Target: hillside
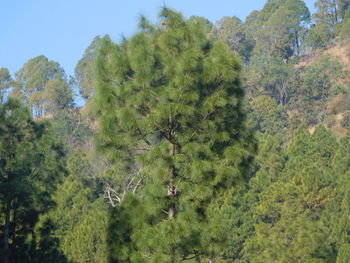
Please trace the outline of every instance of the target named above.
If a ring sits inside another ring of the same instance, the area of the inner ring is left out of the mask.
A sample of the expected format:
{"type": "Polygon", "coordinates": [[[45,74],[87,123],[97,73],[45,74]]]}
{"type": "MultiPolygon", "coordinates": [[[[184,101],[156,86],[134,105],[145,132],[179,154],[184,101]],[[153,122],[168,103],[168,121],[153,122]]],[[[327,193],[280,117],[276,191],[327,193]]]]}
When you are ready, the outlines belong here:
{"type": "MultiPolygon", "coordinates": [[[[299,62],[295,66],[298,70],[302,71],[306,67],[318,63],[321,57],[328,55],[335,61],[336,61],[342,65],[343,77],[334,81],[333,85],[338,85],[342,87],[342,91],[338,93],[335,97],[330,97],[327,101],[327,108],[326,110],[329,120],[321,122],[331,129],[338,138],[346,135],[349,128],[346,124],[342,124],[344,117],[349,111],[350,106],[348,105],[350,102],[349,97],[347,96],[350,92],[350,40],[346,40],[336,44],[331,47],[325,49],[315,50],[311,52],[306,55],[301,56],[299,62]]],[[[314,124],[309,126],[309,131],[314,133],[315,127],[319,124],[314,124]]],[[[293,105],[290,105],[291,110],[289,111],[293,112],[293,105]]]]}

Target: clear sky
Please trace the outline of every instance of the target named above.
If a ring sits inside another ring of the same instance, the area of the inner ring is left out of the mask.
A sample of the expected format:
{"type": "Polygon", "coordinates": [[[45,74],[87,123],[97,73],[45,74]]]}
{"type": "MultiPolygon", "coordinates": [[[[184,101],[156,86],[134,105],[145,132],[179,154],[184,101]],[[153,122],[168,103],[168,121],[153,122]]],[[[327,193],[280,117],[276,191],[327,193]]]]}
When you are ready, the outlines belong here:
{"type": "MultiPolygon", "coordinates": [[[[261,9],[266,0],[0,0],[0,67],[7,67],[12,74],[16,71],[29,59],[39,55],[44,55],[51,60],[58,61],[66,71],[68,75],[73,75],[75,66],[86,48],[95,36],[109,34],[114,40],[118,40],[122,35],[128,36],[136,31],[136,26],[139,15],[146,15],[151,21],[155,21],[160,8],[165,5],[180,11],[187,17],[193,15],[204,16],[213,23],[224,16],[237,16],[243,19],[253,10],[261,9]]],[[[308,7],[312,10],[314,0],[305,0],[308,7]]]]}

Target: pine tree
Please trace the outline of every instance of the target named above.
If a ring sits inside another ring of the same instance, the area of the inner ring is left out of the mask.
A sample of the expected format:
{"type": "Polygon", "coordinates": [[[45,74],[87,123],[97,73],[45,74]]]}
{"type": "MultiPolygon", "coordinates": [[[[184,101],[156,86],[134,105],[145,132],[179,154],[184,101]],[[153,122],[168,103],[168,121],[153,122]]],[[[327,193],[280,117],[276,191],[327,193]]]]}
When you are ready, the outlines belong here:
{"type": "Polygon", "coordinates": [[[249,35],[246,30],[242,21],[237,17],[224,17],[217,21],[210,34],[210,37],[214,39],[219,39],[225,43],[243,59],[243,61],[248,62],[255,44],[253,39],[249,35]]]}
{"type": "Polygon", "coordinates": [[[308,9],[303,1],[297,0],[275,0],[271,1],[268,1],[259,13],[255,23],[256,30],[255,34],[256,40],[256,45],[254,51],[255,55],[259,56],[268,54],[267,55],[287,60],[293,55],[301,53],[300,46],[303,36],[303,34],[306,30],[305,24],[309,23],[310,14],[308,9]]]}
{"type": "Polygon", "coordinates": [[[272,262],[280,263],[299,262],[335,262],[330,239],[330,223],[326,213],[327,207],[334,197],[335,189],[335,178],[331,171],[331,161],[334,156],[337,144],[335,138],[331,132],[320,125],[312,136],[302,127],[298,129],[286,151],[288,159],[279,177],[270,184],[266,184],[259,196],[259,202],[253,210],[256,222],[256,234],[245,243],[245,253],[246,259],[253,263],[272,262]]]}
{"type": "Polygon", "coordinates": [[[65,171],[64,167],[62,146],[52,139],[52,134],[50,130],[50,126],[46,123],[39,123],[33,121],[29,112],[22,104],[15,100],[9,99],[6,103],[0,106],[0,118],[1,122],[0,131],[0,189],[1,211],[0,215],[2,219],[0,232],[2,237],[1,247],[1,258],[4,263],[21,262],[35,262],[38,258],[38,254],[36,250],[36,236],[34,231],[39,215],[49,210],[53,206],[51,196],[65,171]]]}
{"type": "Polygon", "coordinates": [[[97,142],[99,149],[114,162],[116,175],[129,181],[125,189],[115,196],[122,203],[112,210],[109,237],[111,259],[117,262],[179,262],[187,260],[208,260],[212,262],[221,256],[227,239],[227,209],[231,206],[233,190],[247,174],[254,144],[244,124],[245,115],[242,109],[243,91],[240,86],[240,66],[237,60],[223,43],[209,41],[203,28],[199,23],[188,22],[179,14],[164,7],[160,15],[161,21],[159,26],[150,25],[143,17],[140,24],[140,32],[130,39],[125,39],[121,44],[113,44],[108,38],[104,39],[97,63],[97,81],[96,100],[99,131],[97,142]]]}
{"type": "Polygon", "coordinates": [[[40,225],[45,225],[48,220],[52,225],[52,236],[58,239],[59,250],[64,254],[69,262],[82,263],[90,262],[93,263],[103,263],[107,262],[106,232],[107,228],[108,214],[108,207],[103,201],[103,197],[101,188],[97,181],[96,174],[90,161],[86,153],[80,150],[71,153],[68,159],[67,164],[69,175],[65,179],[62,184],[58,186],[56,191],[53,196],[53,200],[56,206],[40,218],[40,225]]]}
{"type": "Polygon", "coordinates": [[[332,27],[334,27],[337,22],[338,24],[339,18],[339,12],[337,2],[339,1],[335,0],[317,0],[315,4],[317,11],[314,15],[317,23],[323,23],[328,25],[332,27]]]}
{"type": "Polygon", "coordinates": [[[72,90],[67,80],[67,77],[62,67],[56,61],[50,61],[44,56],[38,56],[27,61],[20,70],[15,73],[15,88],[12,93],[12,96],[16,96],[19,99],[23,99],[27,105],[31,108],[34,117],[42,117],[46,115],[55,115],[59,111],[72,105],[73,101],[73,95],[72,90]]]}
{"type": "Polygon", "coordinates": [[[102,40],[100,36],[96,36],[93,40],[90,45],[86,49],[83,56],[79,61],[75,68],[75,78],[76,78],[81,96],[86,100],[92,96],[93,92],[93,85],[95,77],[95,62],[98,51],[101,45],[102,40]]]}

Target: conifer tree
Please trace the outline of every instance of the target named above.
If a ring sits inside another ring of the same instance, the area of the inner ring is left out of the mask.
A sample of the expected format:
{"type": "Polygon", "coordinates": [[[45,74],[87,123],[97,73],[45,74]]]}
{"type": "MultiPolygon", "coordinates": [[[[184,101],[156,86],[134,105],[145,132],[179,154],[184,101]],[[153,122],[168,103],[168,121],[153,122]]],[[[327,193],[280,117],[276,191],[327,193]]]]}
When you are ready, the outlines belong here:
{"type": "Polygon", "coordinates": [[[330,170],[330,165],[337,145],[334,137],[331,132],[320,125],[312,136],[304,127],[299,128],[293,137],[287,151],[287,161],[280,176],[265,188],[259,196],[260,201],[253,211],[257,222],[255,235],[245,243],[245,256],[251,263],[266,262],[286,263],[291,262],[334,262],[329,236],[329,222],[324,215],[327,206],[334,196],[335,179],[330,170]]]}
{"type": "Polygon", "coordinates": [[[179,262],[192,260],[213,262],[223,254],[223,247],[227,240],[228,217],[225,213],[231,204],[232,190],[240,183],[247,174],[254,144],[244,124],[245,115],[242,109],[243,90],[240,86],[240,66],[237,59],[223,43],[209,41],[201,24],[188,22],[178,13],[165,8],[160,12],[161,22],[159,26],[150,25],[144,18],[141,20],[139,33],[119,44],[113,44],[108,38],[104,39],[97,62],[97,81],[96,100],[99,131],[97,142],[98,147],[115,165],[115,175],[130,181],[116,198],[121,204],[112,210],[109,234],[110,256],[116,262],[179,262]]]}
{"type": "Polygon", "coordinates": [[[103,263],[107,262],[106,232],[106,227],[108,219],[107,211],[108,207],[103,201],[102,191],[96,181],[94,170],[85,152],[79,150],[72,153],[68,159],[67,164],[69,174],[57,189],[53,196],[53,201],[57,205],[46,214],[42,216],[40,222],[43,223],[49,220],[55,226],[52,232],[55,237],[59,239],[59,248],[64,254],[69,262],[82,263],[90,262],[93,263],[103,263]]]}
{"type": "Polygon", "coordinates": [[[99,48],[100,48],[102,40],[100,36],[96,36],[88,47],[85,51],[83,57],[79,61],[75,68],[75,78],[76,78],[81,96],[86,100],[92,96],[93,90],[93,86],[95,75],[95,67],[94,67],[97,54],[99,48]]]}
{"type": "Polygon", "coordinates": [[[339,1],[335,0],[317,0],[315,4],[317,11],[314,16],[317,23],[324,23],[332,27],[339,21],[339,12],[337,2],[339,1]]]}
{"type": "Polygon", "coordinates": [[[19,99],[23,99],[32,110],[33,115],[35,118],[47,115],[55,115],[59,111],[72,105],[73,101],[73,92],[67,80],[67,77],[62,67],[56,61],[50,61],[44,56],[38,56],[29,60],[23,66],[20,70],[15,73],[15,88],[12,93],[12,96],[16,96],[19,99]]]}
{"type": "Polygon", "coordinates": [[[237,17],[224,17],[217,21],[215,25],[210,33],[210,37],[214,39],[219,39],[225,43],[234,51],[246,62],[248,62],[255,44],[253,39],[249,35],[244,27],[243,22],[237,17]]]}
{"type": "Polygon", "coordinates": [[[0,118],[1,122],[0,131],[0,194],[1,206],[0,217],[3,219],[1,223],[1,235],[0,254],[2,262],[6,263],[21,262],[37,262],[39,255],[36,249],[36,236],[34,232],[34,228],[38,220],[38,216],[46,211],[53,205],[51,195],[64,172],[63,153],[61,145],[53,141],[49,126],[45,123],[34,122],[28,110],[16,100],[9,99],[6,103],[0,106],[0,118]]]}
{"type": "Polygon", "coordinates": [[[293,54],[301,54],[300,46],[303,36],[303,34],[306,30],[305,24],[308,23],[310,15],[309,11],[304,2],[300,0],[272,0],[267,2],[263,8],[259,13],[256,21],[255,22],[256,30],[255,34],[256,38],[256,45],[254,51],[255,55],[259,56],[266,54],[288,60],[293,54]]]}

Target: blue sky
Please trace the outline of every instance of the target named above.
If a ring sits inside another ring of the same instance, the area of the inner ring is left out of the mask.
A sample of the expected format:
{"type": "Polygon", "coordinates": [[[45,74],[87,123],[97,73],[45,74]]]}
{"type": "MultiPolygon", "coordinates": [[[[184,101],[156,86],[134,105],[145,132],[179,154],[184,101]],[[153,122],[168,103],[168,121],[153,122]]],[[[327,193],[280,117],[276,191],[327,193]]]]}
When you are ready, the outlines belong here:
{"type": "MultiPolygon", "coordinates": [[[[77,62],[81,57],[85,49],[96,35],[109,34],[114,40],[118,40],[122,35],[128,36],[135,32],[138,17],[142,14],[146,15],[150,20],[155,21],[160,8],[165,5],[176,9],[188,17],[192,15],[203,16],[214,22],[224,16],[231,16],[235,15],[243,19],[252,11],[256,9],[261,9],[266,0],[154,0],[23,0],[0,0],[0,67],[7,67],[13,75],[28,59],[40,55],[45,55],[51,60],[58,61],[66,71],[68,75],[72,75],[77,62]]],[[[314,0],[306,0],[306,4],[312,10],[314,0]]]]}

